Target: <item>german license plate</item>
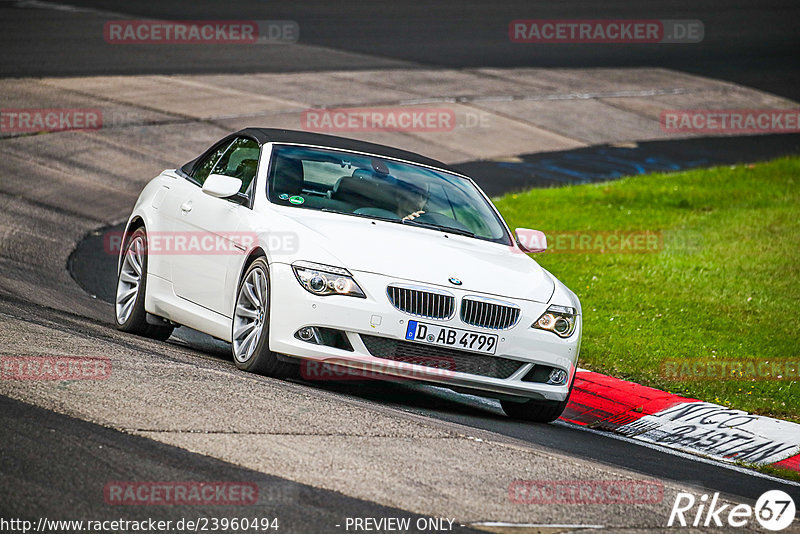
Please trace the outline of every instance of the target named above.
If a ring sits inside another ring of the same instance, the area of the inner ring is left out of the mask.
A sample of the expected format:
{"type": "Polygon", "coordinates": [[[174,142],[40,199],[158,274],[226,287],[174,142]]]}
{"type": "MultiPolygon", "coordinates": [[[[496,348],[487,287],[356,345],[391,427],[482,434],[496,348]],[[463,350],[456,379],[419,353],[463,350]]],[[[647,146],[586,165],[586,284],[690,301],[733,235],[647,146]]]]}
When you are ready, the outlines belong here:
{"type": "Polygon", "coordinates": [[[495,354],[497,346],[497,335],[473,332],[444,326],[409,320],[405,338],[406,340],[463,350],[488,354],[495,354]]]}

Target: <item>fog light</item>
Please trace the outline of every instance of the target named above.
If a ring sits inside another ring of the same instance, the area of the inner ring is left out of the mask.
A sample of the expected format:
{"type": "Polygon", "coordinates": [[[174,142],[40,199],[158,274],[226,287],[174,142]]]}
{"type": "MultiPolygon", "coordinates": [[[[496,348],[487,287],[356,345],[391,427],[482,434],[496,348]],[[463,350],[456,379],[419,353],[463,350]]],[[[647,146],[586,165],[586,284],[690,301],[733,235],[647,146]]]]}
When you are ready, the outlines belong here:
{"type": "Polygon", "coordinates": [[[317,334],[314,327],[304,327],[297,331],[297,335],[301,340],[309,342],[316,342],[317,334]]]}
{"type": "Polygon", "coordinates": [[[554,368],[550,373],[546,384],[555,385],[562,385],[566,382],[567,374],[565,370],[559,369],[554,368]]]}
{"type": "Polygon", "coordinates": [[[349,341],[346,333],[340,330],[318,326],[307,326],[299,329],[294,333],[294,338],[305,342],[322,346],[326,346],[348,351],[353,353],[353,348],[349,341]]]}

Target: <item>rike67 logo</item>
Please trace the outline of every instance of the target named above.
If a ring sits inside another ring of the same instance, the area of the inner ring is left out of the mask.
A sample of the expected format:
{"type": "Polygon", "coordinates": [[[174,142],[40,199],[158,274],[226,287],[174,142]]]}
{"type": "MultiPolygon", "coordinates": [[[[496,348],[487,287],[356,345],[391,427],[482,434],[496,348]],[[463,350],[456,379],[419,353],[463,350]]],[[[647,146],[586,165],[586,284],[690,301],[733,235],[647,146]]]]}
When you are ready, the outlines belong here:
{"type": "Polygon", "coordinates": [[[772,531],[781,531],[790,526],[795,519],[796,509],[794,501],[791,496],[781,490],[770,490],[761,495],[758,499],[754,507],[746,504],[723,504],[719,502],[719,493],[714,493],[710,500],[708,494],[703,494],[699,499],[689,493],[682,492],[677,494],[667,525],[669,527],[675,526],[710,527],[743,527],[748,526],[754,518],[762,528],[772,531]]]}

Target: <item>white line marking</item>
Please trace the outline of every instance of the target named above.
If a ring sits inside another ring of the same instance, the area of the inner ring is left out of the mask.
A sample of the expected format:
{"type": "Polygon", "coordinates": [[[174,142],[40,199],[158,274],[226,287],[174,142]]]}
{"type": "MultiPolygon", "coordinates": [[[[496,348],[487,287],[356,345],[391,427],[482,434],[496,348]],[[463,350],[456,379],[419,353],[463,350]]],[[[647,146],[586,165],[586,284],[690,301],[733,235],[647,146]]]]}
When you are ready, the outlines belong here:
{"type": "Polygon", "coordinates": [[[498,95],[476,96],[446,97],[435,97],[401,100],[398,105],[409,105],[439,103],[457,103],[519,101],[541,101],[564,100],[596,99],[609,98],[640,97],[684,94],[698,92],[698,89],[678,88],[670,89],[654,89],[598,92],[578,93],[559,93],[535,95],[498,95]]]}
{"type": "Polygon", "coordinates": [[[686,400],[668,408],[664,408],[653,414],[647,415],[616,428],[614,432],[637,440],[661,444],[684,451],[724,461],[734,462],[738,459],[764,465],[773,464],[800,453],[800,424],[758,415],[708,402],[693,402],[686,400]],[[713,432],[718,432],[717,437],[729,436],[735,441],[748,440],[731,448],[730,443],[714,444],[704,447],[691,441],[692,437],[700,438],[713,432]],[[682,433],[691,420],[692,433],[682,433]],[[673,441],[676,436],[681,439],[673,441]]]}
{"type": "Polygon", "coordinates": [[[130,16],[125,14],[91,8],[75,6],[71,5],[51,2],[40,0],[12,0],[17,8],[49,9],[53,10],[76,13],[88,13],[103,16],[107,16],[115,18],[130,18],[130,16]]]}
{"type": "Polygon", "coordinates": [[[468,523],[468,526],[506,527],[533,528],[576,528],[599,529],[605,528],[605,525],[563,524],[546,524],[526,523],[494,522],[489,521],[485,522],[480,522],[468,523]]]}

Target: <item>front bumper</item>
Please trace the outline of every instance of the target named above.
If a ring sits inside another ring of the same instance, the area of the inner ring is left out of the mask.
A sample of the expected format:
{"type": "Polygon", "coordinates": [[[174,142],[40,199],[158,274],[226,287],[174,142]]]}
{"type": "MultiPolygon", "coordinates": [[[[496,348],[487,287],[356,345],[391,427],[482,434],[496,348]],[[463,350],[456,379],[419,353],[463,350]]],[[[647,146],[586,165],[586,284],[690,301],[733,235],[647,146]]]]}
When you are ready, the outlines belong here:
{"type": "MultiPolygon", "coordinates": [[[[271,351],[305,360],[334,363],[340,366],[398,378],[424,381],[458,389],[465,388],[490,397],[518,397],[562,401],[569,395],[569,386],[575,373],[580,346],[582,323],[579,315],[575,333],[565,340],[550,332],[529,328],[548,308],[547,303],[513,300],[521,309],[520,320],[509,330],[494,330],[472,326],[462,322],[457,311],[451,319],[441,321],[415,317],[395,309],[387,297],[386,288],[389,283],[409,283],[409,281],[363,272],[351,271],[366,295],[366,299],[335,295],[322,297],[314,295],[303,289],[297,281],[290,265],[283,263],[271,263],[270,268],[271,293],[269,342],[271,351]],[[520,368],[506,378],[497,378],[418,365],[372,356],[360,335],[376,336],[404,342],[408,320],[413,320],[499,336],[495,356],[519,362],[520,368]],[[344,331],[353,351],[303,341],[294,336],[305,325],[344,331]],[[568,378],[564,386],[522,380],[535,364],[567,370],[568,378]]],[[[420,285],[446,290],[455,295],[457,308],[463,296],[479,294],[466,288],[444,287],[413,282],[420,285]]]]}

